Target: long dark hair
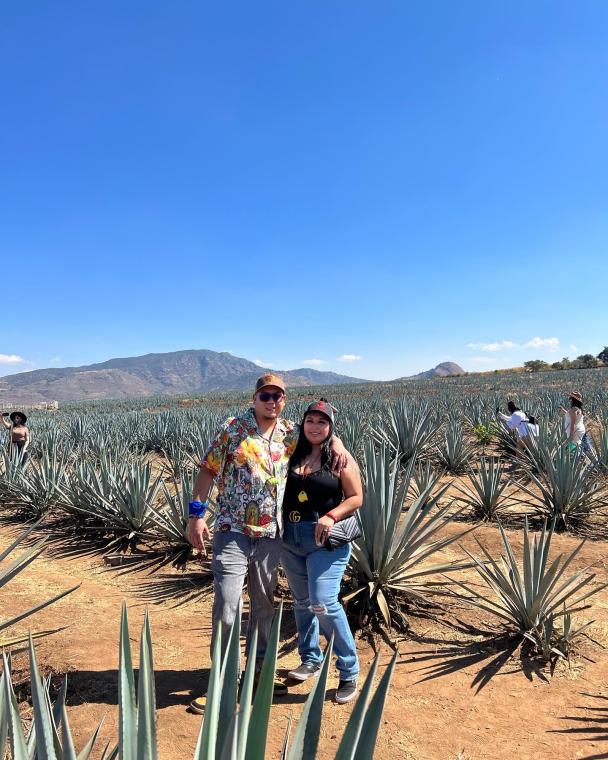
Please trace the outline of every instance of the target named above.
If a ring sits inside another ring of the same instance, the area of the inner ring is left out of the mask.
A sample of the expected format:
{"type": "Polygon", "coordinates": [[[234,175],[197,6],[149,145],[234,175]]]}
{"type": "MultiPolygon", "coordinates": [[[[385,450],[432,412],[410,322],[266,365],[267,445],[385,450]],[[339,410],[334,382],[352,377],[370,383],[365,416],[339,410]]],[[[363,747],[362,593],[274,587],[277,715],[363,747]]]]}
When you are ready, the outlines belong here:
{"type": "MultiPolygon", "coordinates": [[[[300,426],[299,436],[296,447],[290,459],[289,468],[296,468],[312,451],[312,445],[305,436],[304,429],[304,422],[308,413],[307,411],[303,417],[300,426]]],[[[330,471],[331,467],[331,446],[333,438],[333,423],[328,418],[330,425],[330,432],[327,438],[321,445],[321,469],[330,471]]]]}
{"type": "Polygon", "coordinates": [[[577,399],[570,397],[571,403],[571,408],[577,408],[582,410],[583,406],[583,402],[577,399]]]}

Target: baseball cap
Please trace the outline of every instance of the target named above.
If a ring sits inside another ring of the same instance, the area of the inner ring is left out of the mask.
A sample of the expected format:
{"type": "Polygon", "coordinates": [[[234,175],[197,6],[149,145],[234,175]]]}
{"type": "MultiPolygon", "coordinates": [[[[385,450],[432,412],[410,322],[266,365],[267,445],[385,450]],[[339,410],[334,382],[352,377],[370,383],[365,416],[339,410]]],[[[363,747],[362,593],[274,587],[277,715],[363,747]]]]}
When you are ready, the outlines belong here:
{"type": "Polygon", "coordinates": [[[268,386],[273,386],[277,387],[284,392],[286,389],[285,384],[282,378],[272,373],[268,373],[261,376],[256,382],[255,389],[255,393],[268,386]]]}
{"type": "Polygon", "coordinates": [[[334,423],[334,414],[337,410],[325,399],[320,399],[320,400],[313,402],[308,406],[306,410],[305,415],[310,412],[319,412],[325,415],[329,418],[332,423],[334,423]]]}

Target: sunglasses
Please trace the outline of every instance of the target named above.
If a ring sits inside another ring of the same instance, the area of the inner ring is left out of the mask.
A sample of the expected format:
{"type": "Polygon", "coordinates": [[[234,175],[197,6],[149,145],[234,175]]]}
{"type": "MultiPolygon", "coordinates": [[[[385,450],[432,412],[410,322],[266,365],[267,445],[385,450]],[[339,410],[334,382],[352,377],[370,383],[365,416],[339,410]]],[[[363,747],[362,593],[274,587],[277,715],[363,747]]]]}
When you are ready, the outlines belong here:
{"type": "Polygon", "coordinates": [[[259,399],[263,402],[267,402],[271,400],[276,402],[280,401],[283,397],[283,393],[277,392],[267,392],[261,391],[263,392],[259,392],[259,399]]]}

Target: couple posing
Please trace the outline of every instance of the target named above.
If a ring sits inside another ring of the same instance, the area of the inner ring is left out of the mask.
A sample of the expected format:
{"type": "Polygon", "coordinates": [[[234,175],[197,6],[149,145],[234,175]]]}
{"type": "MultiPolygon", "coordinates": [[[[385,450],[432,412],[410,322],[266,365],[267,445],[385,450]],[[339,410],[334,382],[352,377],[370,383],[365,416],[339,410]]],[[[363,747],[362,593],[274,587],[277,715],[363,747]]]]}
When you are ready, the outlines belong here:
{"type": "MultiPolygon", "coordinates": [[[[359,666],[354,640],[338,595],[341,581],[350,556],[349,532],[353,535],[351,521],[344,521],[362,505],[362,488],[358,466],[333,433],[335,410],[324,400],[310,404],[300,426],[281,417],[287,398],[283,379],[268,373],[257,380],[252,407],[244,416],[228,419],[202,460],[190,506],[188,537],[194,547],[202,549],[210,534],[204,518],[211,486],[217,478],[218,492],[212,563],[215,593],[212,616],[213,638],[220,622],[223,657],[231,626],[238,613],[245,576],[250,600],[248,635],[258,628],[257,661],[261,667],[274,615],[274,595],[280,558],[293,596],[301,665],[288,673],[291,678],[304,682],[321,668],[320,630],[329,641],[332,633],[340,678],[335,700],[342,704],[356,697],[359,666]]],[[[191,710],[202,714],[206,700],[204,696],[192,701],[191,710]]],[[[286,692],[285,685],[275,682],[275,693],[286,692]]]]}

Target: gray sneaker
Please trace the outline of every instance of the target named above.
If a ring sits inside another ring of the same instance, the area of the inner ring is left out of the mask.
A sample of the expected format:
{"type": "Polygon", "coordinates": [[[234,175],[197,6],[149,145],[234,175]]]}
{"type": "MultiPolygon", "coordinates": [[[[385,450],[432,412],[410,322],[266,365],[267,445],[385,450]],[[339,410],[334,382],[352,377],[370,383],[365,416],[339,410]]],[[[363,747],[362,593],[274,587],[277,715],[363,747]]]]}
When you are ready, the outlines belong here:
{"type": "Polygon", "coordinates": [[[295,669],[288,672],[288,677],[295,680],[301,681],[305,681],[318,673],[321,667],[321,663],[303,663],[295,669]]]}
{"type": "Polygon", "coordinates": [[[346,703],[352,700],[358,694],[357,684],[357,680],[340,680],[338,688],[335,694],[335,701],[340,704],[346,703]]]}

